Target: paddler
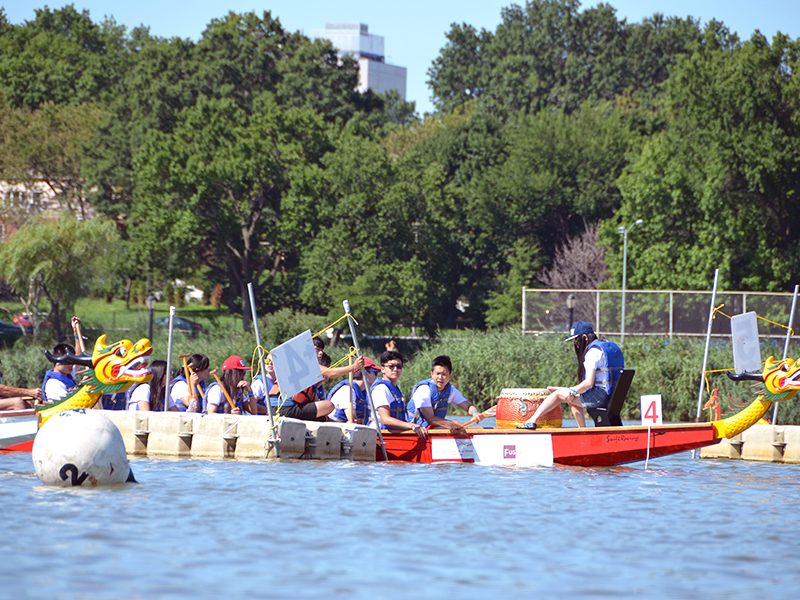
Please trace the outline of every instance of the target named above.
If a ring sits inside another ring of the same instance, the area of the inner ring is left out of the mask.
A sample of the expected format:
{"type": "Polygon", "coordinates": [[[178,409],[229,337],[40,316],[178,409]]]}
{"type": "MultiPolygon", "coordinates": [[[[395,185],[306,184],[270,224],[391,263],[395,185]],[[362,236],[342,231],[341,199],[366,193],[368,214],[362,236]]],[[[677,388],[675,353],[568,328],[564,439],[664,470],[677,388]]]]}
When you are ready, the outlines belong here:
{"type": "Polygon", "coordinates": [[[361,370],[357,371],[352,378],[353,382],[351,387],[350,381],[346,379],[337,384],[328,394],[328,398],[336,408],[330,418],[334,421],[343,422],[352,422],[365,425],[369,425],[369,410],[367,404],[366,387],[371,386],[378,376],[380,369],[371,358],[364,358],[364,370],[367,376],[367,382],[363,379],[361,370]],[[352,408],[353,403],[356,407],[354,414],[352,408]]]}
{"type": "Polygon", "coordinates": [[[431,378],[416,383],[413,389],[411,399],[408,405],[408,420],[424,427],[439,426],[452,430],[461,429],[462,425],[456,421],[445,419],[450,404],[460,407],[478,422],[484,418],[481,412],[465,398],[457,388],[450,383],[452,375],[452,363],[449,356],[443,355],[435,358],[432,362],[431,378]]]}
{"type": "Polygon", "coordinates": [[[429,436],[426,428],[416,423],[407,421],[405,404],[402,393],[398,386],[399,379],[403,372],[404,364],[404,355],[398,351],[388,349],[380,357],[382,376],[373,383],[370,389],[373,403],[380,416],[382,428],[390,430],[407,430],[412,431],[421,439],[429,436]]]}

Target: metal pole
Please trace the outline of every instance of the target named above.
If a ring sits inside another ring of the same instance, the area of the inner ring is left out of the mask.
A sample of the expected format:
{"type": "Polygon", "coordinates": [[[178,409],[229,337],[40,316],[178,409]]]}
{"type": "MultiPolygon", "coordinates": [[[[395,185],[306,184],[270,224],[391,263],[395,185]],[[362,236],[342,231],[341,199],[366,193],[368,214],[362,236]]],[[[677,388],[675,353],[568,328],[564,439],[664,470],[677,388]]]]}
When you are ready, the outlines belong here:
{"type": "Polygon", "coordinates": [[[165,386],[164,411],[168,410],[171,383],[172,379],[171,374],[172,365],[173,333],[175,309],[175,306],[170,306],[169,317],[168,340],[166,377],[167,381],[165,386]]]}
{"type": "Polygon", "coordinates": [[[700,379],[696,417],[696,421],[699,423],[702,409],[703,394],[705,373],[707,369],[707,365],[710,342],[713,319],[719,275],[719,269],[716,269],[715,274],[708,319],[707,332],[704,354],[702,370],[700,379]]]}
{"type": "MultiPolygon", "coordinates": [[[[796,285],[794,291],[790,314],[786,336],[783,355],[784,360],[787,358],[789,345],[792,333],[792,327],[794,320],[798,291],[800,286],[796,285]]],[[[779,402],[775,402],[773,409],[772,425],[777,425],[777,417],[779,402]]]]}
{"type": "Polygon", "coordinates": [[[267,409],[269,419],[271,436],[267,441],[273,443],[277,455],[279,458],[279,450],[277,444],[274,443],[276,438],[274,420],[266,377],[265,365],[261,345],[260,333],[255,302],[253,286],[252,282],[247,284],[252,317],[258,350],[259,361],[259,365],[262,375],[266,394],[266,398],[265,402],[267,409]]]}
{"type": "Polygon", "coordinates": [[[623,262],[622,295],[621,318],[621,345],[624,344],[625,330],[625,303],[626,281],[627,246],[627,236],[629,229],[624,229],[623,232],[624,243],[623,262]]]}
{"type": "MultiPolygon", "coordinates": [[[[376,425],[379,441],[385,461],[389,461],[381,431],[381,422],[373,403],[369,386],[366,385],[368,381],[364,367],[362,365],[361,373],[365,386],[368,404],[373,421],[376,425]]],[[[351,315],[349,301],[345,298],[343,305],[347,318],[357,357],[362,356],[358,339],[356,333],[354,320],[351,315]]]]}
{"type": "Polygon", "coordinates": [[[152,345],[153,337],[153,322],[154,310],[151,306],[151,308],[149,308],[149,317],[148,334],[148,338],[151,342],[152,345]]]}

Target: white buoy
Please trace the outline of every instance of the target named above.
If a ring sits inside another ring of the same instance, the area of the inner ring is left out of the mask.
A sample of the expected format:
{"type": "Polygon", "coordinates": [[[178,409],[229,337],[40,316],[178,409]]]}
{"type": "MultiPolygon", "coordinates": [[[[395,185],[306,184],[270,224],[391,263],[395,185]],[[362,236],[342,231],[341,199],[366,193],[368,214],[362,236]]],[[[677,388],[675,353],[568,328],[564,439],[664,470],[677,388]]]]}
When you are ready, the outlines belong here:
{"type": "Polygon", "coordinates": [[[45,485],[65,487],[107,485],[135,481],[128,460],[122,435],[112,421],[98,411],[81,409],[62,412],[50,418],[39,431],[34,441],[32,455],[36,475],[45,485]]]}

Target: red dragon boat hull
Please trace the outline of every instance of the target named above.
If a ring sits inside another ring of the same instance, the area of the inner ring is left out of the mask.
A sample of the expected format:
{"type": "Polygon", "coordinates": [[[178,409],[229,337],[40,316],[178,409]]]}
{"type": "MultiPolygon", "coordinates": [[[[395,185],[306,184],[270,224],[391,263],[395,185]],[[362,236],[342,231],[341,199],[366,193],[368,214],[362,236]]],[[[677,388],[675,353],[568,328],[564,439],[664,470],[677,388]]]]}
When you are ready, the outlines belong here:
{"type": "MultiPolygon", "coordinates": [[[[535,466],[569,465],[590,467],[619,465],[677,453],[716,444],[721,440],[714,437],[714,427],[708,423],[653,426],[543,429],[532,431],[512,429],[470,428],[463,434],[437,429],[431,430],[428,440],[422,440],[410,433],[382,433],[389,461],[425,463],[456,462],[490,465],[535,466]]],[[[383,461],[383,454],[379,445],[375,459],[383,461]]]]}

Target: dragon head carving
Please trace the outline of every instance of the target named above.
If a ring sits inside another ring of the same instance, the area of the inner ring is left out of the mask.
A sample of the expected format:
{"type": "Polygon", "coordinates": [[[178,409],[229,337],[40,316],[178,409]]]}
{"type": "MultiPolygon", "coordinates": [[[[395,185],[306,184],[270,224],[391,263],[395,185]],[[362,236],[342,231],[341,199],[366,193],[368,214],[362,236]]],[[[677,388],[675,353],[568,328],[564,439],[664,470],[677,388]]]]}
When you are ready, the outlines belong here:
{"type": "Polygon", "coordinates": [[[121,340],[115,343],[107,344],[105,335],[101,335],[96,342],[92,358],[95,376],[101,384],[116,384],[146,382],[152,380],[152,374],[148,367],[149,356],[153,353],[149,339],[142,339],[134,344],[128,340],[121,340]]]}
{"type": "Polygon", "coordinates": [[[793,359],[787,358],[780,361],[774,361],[773,357],[769,357],[765,362],[765,366],[762,374],[765,387],[770,399],[774,401],[787,399],[794,395],[800,388],[800,364],[793,359]]]}

